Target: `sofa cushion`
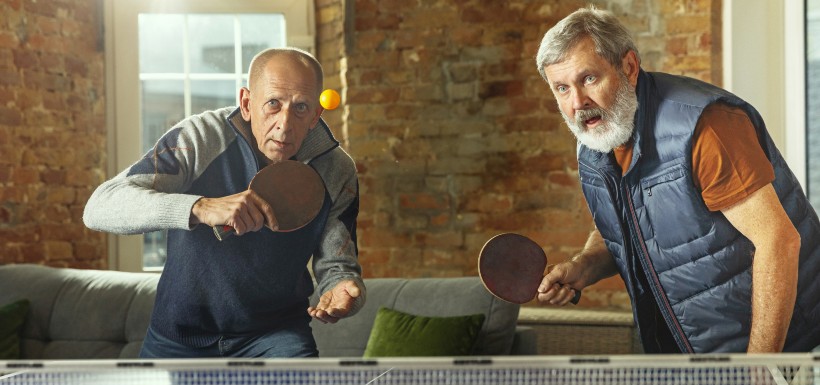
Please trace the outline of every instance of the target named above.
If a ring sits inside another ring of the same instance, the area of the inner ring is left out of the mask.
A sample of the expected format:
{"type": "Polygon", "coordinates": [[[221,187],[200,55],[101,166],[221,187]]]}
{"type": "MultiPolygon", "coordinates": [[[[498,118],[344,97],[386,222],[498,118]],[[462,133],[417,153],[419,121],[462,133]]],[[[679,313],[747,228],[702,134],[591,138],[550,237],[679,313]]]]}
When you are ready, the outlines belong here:
{"type": "Polygon", "coordinates": [[[21,340],[20,336],[22,327],[29,309],[29,301],[25,299],[21,299],[0,307],[0,360],[11,360],[21,358],[20,351],[21,340]]]}
{"type": "Polygon", "coordinates": [[[363,357],[430,356],[462,356],[469,355],[475,342],[476,337],[484,321],[485,317],[483,313],[462,316],[442,317],[428,317],[409,314],[383,307],[378,310],[372,330],[363,357]]]}
{"type": "MultiPolygon", "coordinates": [[[[516,329],[517,319],[520,306],[500,300],[488,292],[477,276],[451,278],[416,278],[412,279],[392,278],[374,278],[366,279],[367,296],[365,305],[355,316],[343,319],[334,324],[324,324],[314,320],[311,324],[319,351],[320,357],[362,357],[364,353],[379,308],[386,307],[406,313],[420,316],[437,317],[460,316],[481,313],[485,314],[485,320],[478,334],[471,355],[510,355],[516,329]]],[[[314,305],[318,301],[316,292],[310,302],[314,305]]]]}
{"type": "Polygon", "coordinates": [[[158,274],[60,268],[23,264],[0,266],[0,303],[26,297],[31,303],[31,310],[23,328],[22,358],[33,359],[120,358],[136,358],[146,331],[154,300],[154,292],[159,276],[158,274]]]}

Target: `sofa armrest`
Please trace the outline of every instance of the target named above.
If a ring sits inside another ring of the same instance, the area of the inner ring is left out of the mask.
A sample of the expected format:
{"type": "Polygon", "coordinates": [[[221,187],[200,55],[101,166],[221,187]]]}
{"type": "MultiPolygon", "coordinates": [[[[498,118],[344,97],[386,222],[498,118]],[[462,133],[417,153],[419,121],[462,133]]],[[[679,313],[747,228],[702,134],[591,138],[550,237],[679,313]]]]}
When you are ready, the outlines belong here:
{"type": "Polygon", "coordinates": [[[513,342],[510,353],[510,355],[537,355],[537,333],[532,327],[526,326],[516,326],[513,342]]]}

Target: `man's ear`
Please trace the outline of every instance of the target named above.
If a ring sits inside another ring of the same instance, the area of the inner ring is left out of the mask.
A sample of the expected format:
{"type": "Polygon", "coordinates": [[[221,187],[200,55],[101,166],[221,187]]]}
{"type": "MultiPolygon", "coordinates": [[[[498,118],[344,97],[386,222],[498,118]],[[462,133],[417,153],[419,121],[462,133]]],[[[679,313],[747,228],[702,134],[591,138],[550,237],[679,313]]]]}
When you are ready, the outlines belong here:
{"type": "Polygon", "coordinates": [[[317,112],[315,116],[312,120],[309,129],[315,128],[322,114],[325,109],[320,105],[319,105],[317,109],[317,112]]]}
{"type": "Polygon", "coordinates": [[[637,81],[640,70],[640,66],[638,60],[636,52],[630,49],[624,56],[622,60],[621,67],[624,74],[633,88],[637,85],[637,81]]]}
{"type": "Polygon", "coordinates": [[[251,121],[250,104],[250,90],[246,87],[241,87],[239,91],[239,106],[242,116],[245,121],[251,121]]]}

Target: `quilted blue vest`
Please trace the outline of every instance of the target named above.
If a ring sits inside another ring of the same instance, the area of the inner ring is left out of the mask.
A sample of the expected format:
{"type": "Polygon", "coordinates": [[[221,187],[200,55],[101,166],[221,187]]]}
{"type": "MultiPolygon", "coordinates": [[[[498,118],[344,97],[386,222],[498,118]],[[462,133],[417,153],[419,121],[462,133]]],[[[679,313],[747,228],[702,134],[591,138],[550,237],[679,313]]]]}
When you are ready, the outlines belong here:
{"type": "Polygon", "coordinates": [[[742,352],[747,348],[751,323],[752,264],[755,250],[753,244],[735,229],[721,213],[709,211],[693,182],[691,165],[692,141],[695,126],[704,108],[712,103],[721,102],[745,109],[756,129],[759,140],[775,171],[774,188],[788,215],[802,237],[797,298],[784,351],[808,351],[820,344],[820,247],[820,223],[798,183],[768,134],[762,118],[752,106],[728,92],[698,80],[665,74],[640,72],[637,88],[639,103],[635,124],[633,159],[627,173],[623,176],[611,153],[603,154],[580,145],[578,149],[579,175],[583,191],[596,225],[616,263],[631,298],[634,316],[644,342],[655,337],[651,335],[659,326],[668,328],[681,353],[742,352]],[[663,317],[642,316],[643,312],[659,312],[663,317]]]}

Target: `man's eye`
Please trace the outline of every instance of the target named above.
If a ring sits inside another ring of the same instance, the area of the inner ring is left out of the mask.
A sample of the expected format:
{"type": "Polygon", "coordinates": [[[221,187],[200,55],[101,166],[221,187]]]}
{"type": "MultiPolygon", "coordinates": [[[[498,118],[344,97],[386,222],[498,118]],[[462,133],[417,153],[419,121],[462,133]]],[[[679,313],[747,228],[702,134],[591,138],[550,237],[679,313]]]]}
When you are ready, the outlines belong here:
{"type": "Polygon", "coordinates": [[[589,76],[585,77],[585,83],[591,83],[595,81],[597,79],[596,76],[591,75],[587,75],[589,76]]]}
{"type": "Polygon", "coordinates": [[[266,103],[266,107],[270,108],[274,108],[278,109],[280,107],[280,103],[278,100],[272,99],[274,100],[271,100],[266,103]]]}
{"type": "Polygon", "coordinates": [[[295,106],[295,108],[296,112],[303,113],[308,111],[308,105],[304,103],[300,103],[295,106]]]}
{"type": "Polygon", "coordinates": [[[568,88],[566,86],[560,85],[562,86],[557,86],[556,89],[559,93],[563,93],[567,91],[568,88]]]}

